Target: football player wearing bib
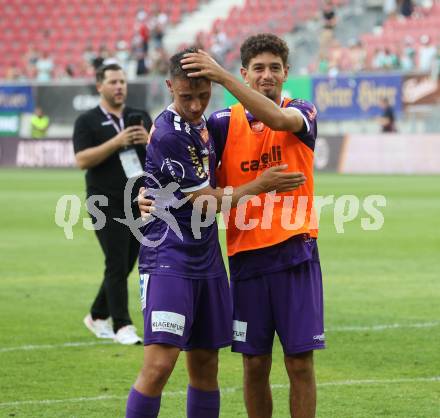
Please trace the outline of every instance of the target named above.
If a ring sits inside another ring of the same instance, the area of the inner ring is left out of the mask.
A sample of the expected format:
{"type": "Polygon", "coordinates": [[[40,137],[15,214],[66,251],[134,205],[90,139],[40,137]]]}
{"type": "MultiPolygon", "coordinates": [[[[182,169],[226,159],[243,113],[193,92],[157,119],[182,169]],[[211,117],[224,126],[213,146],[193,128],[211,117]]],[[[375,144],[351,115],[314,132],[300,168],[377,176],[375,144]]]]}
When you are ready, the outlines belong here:
{"type": "Polygon", "coordinates": [[[217,184],[222,187],[227,184],[235,187],[259,177],[265,169],[287,163],[289,171],[304,172],[307,181],[292,192],[260,195],[226,214],[227,240],[233,302],[233,351],[242,353],[244,362],[244,395],[248,415],[252,418],[267,418],[272,416],[272,402],[269,378],[272,360],[272,344],[276,331],[283,347],[285,365],[290,381],[290,407],[292,416],[299,418],[315,417],[316,403],[316,387],[313,362],[313,350],[324,348],[323,305],[322,278],[317,243],[317,224],[313,209],[313,169],[314,149],[317,132],[315,105],[305,101],[282,97],[283,84],[288,75],[288,47],[284,41],[271,33],[249,37],[241,46],[242,76],[248,87],[218,65],[209,55],[202,51],[184,56],[183,68],[194,71],[189,76],[205,77],[227,88],[241,103],[215,113],[208,119],[208,127],[214,138],[219,166],[217,170],[217,184]]]}

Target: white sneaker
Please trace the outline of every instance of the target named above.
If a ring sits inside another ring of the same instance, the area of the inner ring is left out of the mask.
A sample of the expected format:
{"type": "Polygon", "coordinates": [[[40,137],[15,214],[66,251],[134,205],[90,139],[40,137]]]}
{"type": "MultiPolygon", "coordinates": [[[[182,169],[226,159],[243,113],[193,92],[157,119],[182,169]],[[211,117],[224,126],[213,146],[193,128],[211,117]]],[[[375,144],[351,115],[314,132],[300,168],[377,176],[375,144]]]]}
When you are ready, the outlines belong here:
{"type": "Polygon", "coordinates": [[[142,342],[141,338],[136,334],[136,328],[132,325],[128,325],[119,329],[116,333],[114,337],[114,341],[121,344],[126,345],[128,345],[141,344],[142,342]]]}
{"type": "Polygon", "coordinates": [[[97,337],[103,339],[112,339],[116,337],[113,331],[110,319],[103,320],[99,319],[93,320],[91,314],[88,314],[83,321],[86,327],[97,337]]]}

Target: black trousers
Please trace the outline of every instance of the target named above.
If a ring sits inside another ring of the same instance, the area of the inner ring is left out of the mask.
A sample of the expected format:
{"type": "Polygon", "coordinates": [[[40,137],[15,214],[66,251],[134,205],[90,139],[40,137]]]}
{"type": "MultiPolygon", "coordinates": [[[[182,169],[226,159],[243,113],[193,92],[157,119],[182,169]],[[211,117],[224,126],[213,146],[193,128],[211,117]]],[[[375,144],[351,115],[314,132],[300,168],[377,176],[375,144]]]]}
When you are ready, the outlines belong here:
{"type": "Polygon", "coordinates": [[[110,206],[99,208],[106,214],[106,225],[100,230],[96,230],[95,232],[105,257],[105,268],[103,281],[91,308],[91,314],[93,319],[105,319],[110,316],[113,321],[114,332],[126,325],[132,324],[128,308],[128,277],[135,264],[139,251],[140,244],[133,235],[128,227],[114,220],[114,218],[125,218],[123,208],[110,206]]]}

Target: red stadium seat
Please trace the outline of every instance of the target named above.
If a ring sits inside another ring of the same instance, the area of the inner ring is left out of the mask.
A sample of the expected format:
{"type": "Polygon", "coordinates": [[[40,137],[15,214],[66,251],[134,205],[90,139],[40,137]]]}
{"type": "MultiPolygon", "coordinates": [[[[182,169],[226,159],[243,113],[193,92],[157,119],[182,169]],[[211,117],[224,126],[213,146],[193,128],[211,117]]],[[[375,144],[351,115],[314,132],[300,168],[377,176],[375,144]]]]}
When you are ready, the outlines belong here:
{"type": "MultiPolygon", "coordinates": [[[[112,49],[117,41],[125,40],[129,45],[133,34],[137,10],[144,9],[151,15],[156,8],[162,11],[167,11],[171,23],[176,24],[181,20],[183,12],[193,12],[198,5],[200,0],[179,0],[173,3],[166,0],[155,1],[135,0],[15,0],[8,1],[1,0],[1,13],[2,29],[0,33],[0,50],[24,53],[30,43],[52,50],[55,60],[64,63],[64,54],[68,51],[73,51],[78,60],[82,61],[81,54],[87,44],[92,43],[96,49],[105,42],[112,49]]],[[[8,54],[1,53],[0,58],[0,66],[5,74],[4,66],[9,62],[8,54]]]]}

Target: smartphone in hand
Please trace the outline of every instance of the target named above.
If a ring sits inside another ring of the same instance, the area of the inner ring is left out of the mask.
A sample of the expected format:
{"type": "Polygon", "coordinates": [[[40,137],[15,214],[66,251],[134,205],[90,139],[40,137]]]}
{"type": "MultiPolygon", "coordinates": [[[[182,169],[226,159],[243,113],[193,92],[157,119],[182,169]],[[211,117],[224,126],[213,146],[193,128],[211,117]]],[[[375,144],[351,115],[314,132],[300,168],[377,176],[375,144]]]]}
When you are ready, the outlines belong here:
{"type": "Polygon", "coordinates": [[[143,125],[143,121],[142,114],[138,113],[130,113],[128,116],[127,123],[127,127],[134,126],[143,125]]]}

